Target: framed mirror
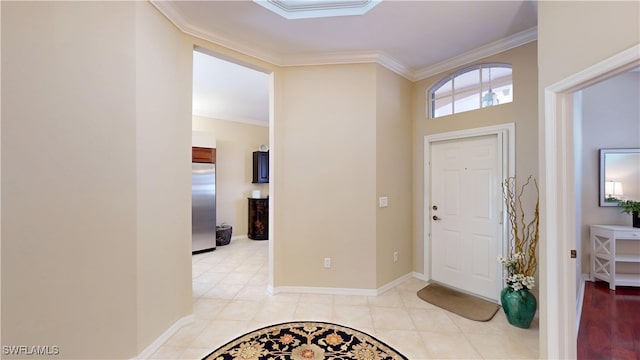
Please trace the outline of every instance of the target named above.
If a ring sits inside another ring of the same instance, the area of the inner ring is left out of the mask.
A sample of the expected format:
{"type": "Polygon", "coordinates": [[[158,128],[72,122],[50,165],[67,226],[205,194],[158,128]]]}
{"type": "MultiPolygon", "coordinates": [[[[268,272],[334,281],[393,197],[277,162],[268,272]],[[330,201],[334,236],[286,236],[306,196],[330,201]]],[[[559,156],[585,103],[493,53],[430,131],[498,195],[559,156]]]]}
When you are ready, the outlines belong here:
{"type": "Polygon", "coordinates": [[[618,202],[622,200],[631,200],[640,201],[640,149],[600,149],[600,161],[599,198],[600,206],[618,206],[618,202]]]}

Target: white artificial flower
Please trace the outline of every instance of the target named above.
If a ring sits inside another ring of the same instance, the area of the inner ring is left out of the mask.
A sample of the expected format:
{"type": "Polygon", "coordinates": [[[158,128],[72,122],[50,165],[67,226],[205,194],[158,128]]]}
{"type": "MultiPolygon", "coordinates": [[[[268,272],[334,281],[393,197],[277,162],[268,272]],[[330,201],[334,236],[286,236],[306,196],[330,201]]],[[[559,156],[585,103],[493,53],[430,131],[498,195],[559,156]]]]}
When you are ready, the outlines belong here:
{"type": "Polygon", "coordinates": [[[497,256],[497,260],[504,265],[508,272],[508,273],[504,278],[508,285],[510,287],[517,291],[524,288],[531,289],[535,287],[535,279],[531,276],[526,276],[521,273],[512,273],[517,270],[517,265],[519,260],[526,258],[525,254],[521,252],[516,252],[514,253],[510,253],[506,258],[502,256],[497,256]]]}

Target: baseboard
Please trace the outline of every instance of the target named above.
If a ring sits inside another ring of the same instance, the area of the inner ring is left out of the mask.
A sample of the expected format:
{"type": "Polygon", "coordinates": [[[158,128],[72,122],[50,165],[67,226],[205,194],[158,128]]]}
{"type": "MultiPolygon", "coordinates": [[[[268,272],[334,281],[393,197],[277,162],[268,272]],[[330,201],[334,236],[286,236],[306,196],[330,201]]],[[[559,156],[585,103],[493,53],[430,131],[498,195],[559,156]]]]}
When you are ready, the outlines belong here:
{"type": "Polygon", "coordinates": [[[314,287],[294,286],[287,286],[269,287],[267,291],[271,294],[286,293],[322,294],[335,295],[350,295],[373,296],[377,296],[389,290],[407,280],[415,276],[413,273],[408,273],[376,289],[345,288],[314,287]]]}
{"type": "Polygon", "coordinates": [[[424,275],[424,274],[416,272],[413,272],[412,275],[415,278],[424,281],[429,281],[431,280],[424,275]]]}
{"type": "Polygon", "coordinates": [[[167,340],[181,329],[181,328],[194,322],[194,315],[189,315],[184,317],[183,317],[178,320],[152,343],[139,354],[130,360],[136,360],[149,359],[167,340]]]}
{"type": "Polygon", "coordinates": [[[413,277],[413,273],[408,273],[380,287],[376,290],[376,296],[381,294],[389,290],[407,280],[413,277]]]}
{"type": "Polygon", "coordinates": [[[280,286],[272,288],[272,294],[287,293],[319,294],[336,295],[351,295],[374,296],[378,296],[377,290],[373,289],[345,288],[314,287],[294,286],[280,286]]]}
{"type": "Polygon", "coordinates": [[[578,334],[580,326],[582,310],[584,298],[585,290],[585,281],[591,281],[589,274],[582,274],[582,278],[579,285],[578,290],[576,302],[577,306],[576,311],[576,339],[578,334]]]}

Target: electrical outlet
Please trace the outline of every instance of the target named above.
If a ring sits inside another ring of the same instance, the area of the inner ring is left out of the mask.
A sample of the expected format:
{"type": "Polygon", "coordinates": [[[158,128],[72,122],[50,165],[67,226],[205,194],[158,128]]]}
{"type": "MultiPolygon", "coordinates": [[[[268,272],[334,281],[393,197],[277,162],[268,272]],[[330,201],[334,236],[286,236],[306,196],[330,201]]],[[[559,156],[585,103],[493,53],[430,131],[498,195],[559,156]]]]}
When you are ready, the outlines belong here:
{"type": "Polygon", "coordinates": [[[385,197],[379,197],[379,207],[387,207],[388,205],[388,197],[384,196],[385,197]]]}
{"type": "Polygon", "coordinates": [[[331,268],[331,258],[327,257],[325,258],[324,259],[324,268],[331,268]]]}
{"type": "Polygon", "coordinates": [[[393,254],[393,261],[396,262],[398,261],[398,251],[395,251],[393,254]]]}

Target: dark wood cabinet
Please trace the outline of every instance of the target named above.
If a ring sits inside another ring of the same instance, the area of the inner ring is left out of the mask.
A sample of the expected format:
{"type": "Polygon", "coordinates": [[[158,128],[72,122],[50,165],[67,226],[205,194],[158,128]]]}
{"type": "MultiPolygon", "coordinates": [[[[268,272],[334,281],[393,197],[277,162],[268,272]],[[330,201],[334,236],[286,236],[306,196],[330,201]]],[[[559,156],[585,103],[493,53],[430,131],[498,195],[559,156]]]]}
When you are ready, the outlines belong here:
{"type": "Polygon", "coordinates": [[[216,163],[216,149],[214,148],[192,147],[192,162],[205,163],[216,163]]]}
{"type": "Polygon", "coordinates": [[[252,183],[269,183],[269,151],[257,151],[253,153],[253,176],[252,183]]]}
{"type": "Polygon", "coordinates": [[[268,198],[248,198],[248,238],[255,240],[268,240],[268,198]]]}

